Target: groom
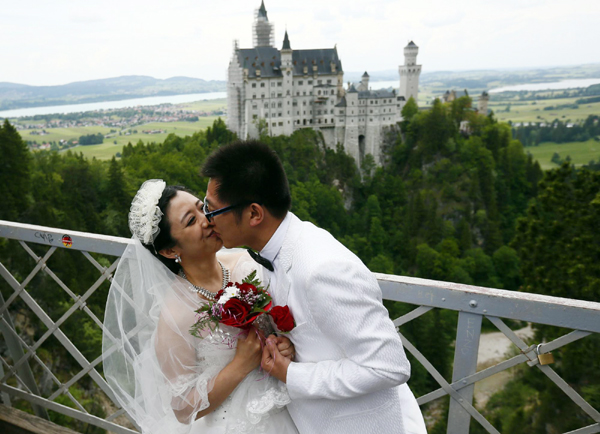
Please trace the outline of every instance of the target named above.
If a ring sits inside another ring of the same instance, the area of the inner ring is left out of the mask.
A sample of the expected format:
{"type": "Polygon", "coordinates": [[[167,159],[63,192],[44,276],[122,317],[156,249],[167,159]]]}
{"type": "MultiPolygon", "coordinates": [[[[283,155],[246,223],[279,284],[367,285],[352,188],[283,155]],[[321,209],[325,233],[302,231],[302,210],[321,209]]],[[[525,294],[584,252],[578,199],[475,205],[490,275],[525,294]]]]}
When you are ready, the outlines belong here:
{"type": "Polygon", "coordinates": [[[289,336],[295,346],[296,357],[294,362],[280,355],[271,336],[263,354],[262,367],[286,384],[292,401],[288,409],[301,434],[336,433],[353,434],[426,433],[419,406],[406,383],[410,375],[410,367],[400,339],[382,303],[381,291],[374,276],[358,258],[328,233],[308,222],[301,221],[290,212],[291,198],[287,179],[279,158],[268,146],[256,141],[247,141],[221,147],[207,158],[201,173],[210,178],[207,189],[205,210],[208,224],[223,241],[225,247],[247,246],[260,253],[257,261],[265,266],[265,280],[270,283],[269,290],[276,305],[288,305],[297,324],[289,336]]]}

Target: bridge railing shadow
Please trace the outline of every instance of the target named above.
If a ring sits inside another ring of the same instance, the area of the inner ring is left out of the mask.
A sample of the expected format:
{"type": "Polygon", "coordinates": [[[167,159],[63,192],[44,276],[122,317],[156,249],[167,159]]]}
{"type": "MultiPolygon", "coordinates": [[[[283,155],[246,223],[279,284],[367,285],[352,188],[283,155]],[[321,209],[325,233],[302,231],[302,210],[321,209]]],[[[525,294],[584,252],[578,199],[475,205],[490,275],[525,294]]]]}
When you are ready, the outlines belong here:
{"type": "MultiPolygon", "coordinates": [[[[129,239],[9,222],[0,220],[0,242],[10,242],[21,247],[31,259],[32,269],[15,277],[9,264],[0,263],[0,283],[4,284],[4,296],[0,292],[0,329],[5,345],[4,354],[0,354],[0,394],[4,405],[10,406],[13,399],[30,402],[36,415],[48,419],[48,410],[116,433],[140,433],[139,427],[119,405],[104,378],[100,369],[102,358],[100,354],[86,357],[61,328],[77,312],[84,312],[100,331],[103,322],[86,303],[101,288],[106,289],[118,264],[120,256],[131,241],[129,239]],[[51,268],[49,260],[59,250],[71,251],[74,255],[82,255],[97,275],[97,279],[86,289],[72,290],[51,268]],[[33,282],[39,273],[43,273],[68,295],[71,303],[57,318],[52,318],[31,294],[33,282]],[[56,339],[73,359],[78,371],[74,373],[52,372],[53,363],[40,348],[50,339],[56,339]],[[72,388],[76,383],[92,379],[98,392],[95,400],[104,402],[111,411],[104,417],[92,414],[72,388]],[[16,326],[12,318],[24,311],[42,323],[46,331],[33,337],[27,336],[16,326]],[[41,388],[34,375],[34,371],[53,384],[41,388]]],[[[418,402],[423,405],[446,396],[450,397],[447,433],[467,434],[473,419],[491,434],[499,432],[473,405],[475,383],[522,364],[541,371],[594,422],[570,433],[600,433],[600,413],[562,379],[550,365],[540,363],[549,352],[600,331],[600,303],[569,299],[376,273],[384,299],[415,305],[414,309],[394,321],[406,349],[423,366],[439,385],[438,389],[419,397],[418,402]],[[447,381],[427,358],[402,334],[402,326],[422,316],[433,309],[445,309],[458,312],[452,381],[447,381]],[[518,348],[518,354],[477,372],[478,353],[483,317],[487,319],[518,348]],[[506,320],[515,320],[566,328],[572,331],[550,342],[526,343],[507,325],[506,320]]]]}

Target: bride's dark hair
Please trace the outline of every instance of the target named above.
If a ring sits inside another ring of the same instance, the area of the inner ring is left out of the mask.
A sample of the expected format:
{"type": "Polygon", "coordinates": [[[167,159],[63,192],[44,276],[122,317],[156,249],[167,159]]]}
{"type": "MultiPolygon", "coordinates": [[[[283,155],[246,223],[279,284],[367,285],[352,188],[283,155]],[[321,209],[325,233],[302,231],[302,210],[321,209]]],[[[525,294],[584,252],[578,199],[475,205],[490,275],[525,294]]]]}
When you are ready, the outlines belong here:
{"type": "Polygon", "coordinates": [[[177,244],[177,240],[172,237],[170,224],[167,215],[168,210],[171,200],[176,196],[179,191],[183,191],[188,193],[193,194],[190,190],[183,186],[166,186],[157,204],[163,215],[158,226],[160,230],[153,244],[143,244],[146,248],[170,270],[174,273],[178,273],[181,268],[180,264],[176,263],[174,259],[167,258],[160,254],[160,250],[171,248],[177,244]]]}

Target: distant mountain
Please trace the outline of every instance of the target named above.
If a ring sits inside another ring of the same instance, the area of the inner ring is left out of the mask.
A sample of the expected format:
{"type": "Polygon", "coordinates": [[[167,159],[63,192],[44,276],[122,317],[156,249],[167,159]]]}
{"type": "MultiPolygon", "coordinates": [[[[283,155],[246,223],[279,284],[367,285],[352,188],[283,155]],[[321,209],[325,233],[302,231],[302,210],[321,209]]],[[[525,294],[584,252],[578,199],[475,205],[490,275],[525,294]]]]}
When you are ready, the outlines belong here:
{"type": "Polygon", "coordinates": [[[0,82],[0,110],[46,106],[121,100],[142,97],[226,91],[226,82],[213,80],[209,81],[186,77],[174,77],[166,79],[157,79],[147,76],[123,76],[114,78],[77,82],[56,86],[33,86],[4,82],[0,82]]]}
{"type": "MultiPolygon", "coordinates": [[[[569,79],[600,78],[600,64],[589,64],[585,65],[544,67],[540,68],[512,68],[489,70],[443,71],[423,71],[420,77],[420,84],[433,88],[446,89],[474,89],[483,90],[510,85],[559,81],[569,79]]],[[[398,69],[393,70],[369,71],[370,82],[399,80],[398,69]]],[[[359,72],[344,72],[344,81],[359,82],[364,71],[359,72]]]]}

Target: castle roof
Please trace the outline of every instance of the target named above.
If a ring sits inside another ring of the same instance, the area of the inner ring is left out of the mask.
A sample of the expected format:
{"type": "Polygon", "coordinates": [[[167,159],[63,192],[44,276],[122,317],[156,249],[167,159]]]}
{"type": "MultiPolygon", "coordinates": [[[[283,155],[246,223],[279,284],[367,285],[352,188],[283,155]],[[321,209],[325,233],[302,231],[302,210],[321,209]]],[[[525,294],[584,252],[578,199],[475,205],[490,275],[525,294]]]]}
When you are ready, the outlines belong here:
{"type": "Polygon", "coordinates": [[[286,29],[285,33],[282,50],[291,50],[291,47],[289,39],[287,30],[286,29]]]}
{"type": "Polygon", "coordinates": [[[391,91],[386,89],[379,89],[377,90],[372,90],[360,91],[359,94],[359,99],[363,99],[384,98],[392,98],[396,97],[396,94],[394,90],[391,91]]]}
{"type": "Polygon", "coordinates": [[[342,97],[339,103],[334,106],[336,107],[346,107],[347,105],[346,98],[344,97],[346,96],[342,97]]]}
{"type": "Polygon", "coordinates": [[[414,47],[418,48],[416,44],[411,40],[408,44],[407,47],[414,47]]]}
{"type": "MultiPolygon", "coordinates": [[[[304,66],[308,68],[307,75],[314,75],[313,66],[317,66],[317,75],[327,75],[336,74],[343,71],[341,62],[338,56],[337,48],[331,49],[294,50],[292,53],[293,76],[304,76],[304,66]],[[332,72],[331,63],[335,65],[337,71],[332,72]]],[[[237,51],[238,61],[243,68],[248,68],[248,78],[256,78],[256,69],[260,70],[260,76],[264,78],[275,77],[281,77],[281,53],[277,48],[271,47],[257,47],[249,49],[240,49],[237,51]]]]}
{"type": "Polygon", "coordinates": [[[365,73],[361,76],[364,77],[369,77],[369,75],[366,70],[365,73]]]}
{"type": "Polygon", "coordinates": [[[263,17],[267,19],[268,21],[267,12],[264,4],[264,0],[261,1],[261,6],[259,9],[258,13],[258,17],[263,17]]]}
{"type": "Polygon", "coordinates": [[[352,84],[348,90],[348,93],[358,93],[358,92],[353,84],[352,84]]]}

